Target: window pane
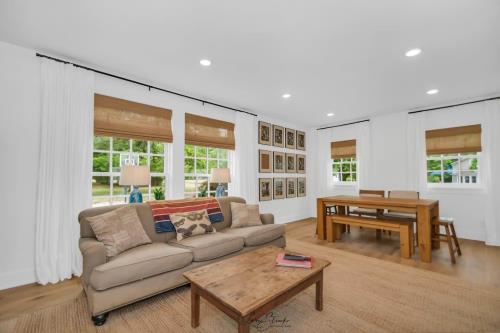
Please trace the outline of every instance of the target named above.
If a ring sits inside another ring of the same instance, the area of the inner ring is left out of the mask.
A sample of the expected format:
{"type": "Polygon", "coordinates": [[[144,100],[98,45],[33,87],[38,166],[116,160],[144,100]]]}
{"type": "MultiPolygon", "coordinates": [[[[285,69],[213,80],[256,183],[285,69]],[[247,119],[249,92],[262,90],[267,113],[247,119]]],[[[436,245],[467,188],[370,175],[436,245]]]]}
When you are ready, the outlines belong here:
{"type": "Polygon", "coordinates": [[[227,168],[228,166],[228,161],[226,160],[220,160],[219,163],[219,167],[222,168],[227,168]]]}
{"type": "Polygon", "coordinates": [[[443,175],[443,182],[446,183],[458,182],[457,176],[454,177],[452,174],[452,172],[447,172],[446,170],[443,175]]]}
{"type": "Polygon", "coordinates": [[[218,149],[219,153],[219,159],[228,159],[228,151],[225,149],[218,149]]]}
{"type": "Polygon", "coordinates": [[[441,170],[441,161],[439,160],[428,160],[427,163],[427,170],[441,170]]]}
{"type": "Polygon", "coordinates": [[[119,176],[113,176],[113,187],[112,194],[115,195],[128,195],[129,192],[130,194],[130,186],[120,186],[119,183],[119,176]]]}
{"type": "Polygon", "coordinates": [[[336,163],[340,163],[340,159],[334,159],[333,162],[336,163]]]}
{"type": "Polygon", "coordinates": [[[154,156],[152,156],[151,159],[150,170],[151,172],[155,172],[162,173],[164,170],[164,157],[154,156]]]}
{"type": "Polygon", "coordinates": [[[352,173],[351,177],[352,179],[352,181],[357,181],[357,174],[356,173],[352,173]]]}
{"type": "Polygon", "coordinates": [[[135,152],[143,153],[147,153],[147,141],[139,140],[132,140],[132,151],[135,152]]]}
{"type": "Polygon", "coordinates": [[[194,198],[196,197],[196,193],[185,193],[185,198],[194,198]]]}
{"type": "Polygon", "coordinates": [[[164,200],[165,198],[165,177],[161,176],[152,176],[151,179],[151,184],[152,190],[151,188],[152,195],[152,199],[157,200],[164,200]]]}
{"type": "Polygon", "coordinates": [[[185,177],[185,187],[184,192],[196,192],[195,181],[195,177],[185,177]]]}
{"type": "Polygon", "coordinates": [[[194,157],[195,153],[194,154],[195,150],[195,149],[193,145],[185,145],[185,149],[184,147],[185,153],[184,152],[185,156],[186,157],[194,157]]]}
{"type": "Polygon", "coordinates": [[[109,172],[109,162],[110,164],[109,158],[109,154],[107,153],[98,153],[94,152],[93,155],[93,171],[96,172],[109,172]]]}
{"type": "Polygon", "coordinates": [[[143,154],[139,155],[139,165],[147,165],[148,163],[148,156],[146,155],[141,155],[143,154]]]}
{"type": "Polygon", "coordinates": [[[211,169],[216,168],[217,168],[217,160],[209,160],[208,163],[208,173],[211,173],[211,169]]]}
{"type": "Polygon", "coordinates": [[[206,160],[201,159],[197,159],[196,162],[196,169],[197,174],[205,174],[207,173],[206,169],[207,165],[206,160]]]}
{"type": "Polygon", "coordinates": [[[443,162],[443,170],[458,170],[458,159],[444,159],[443,162]]]}
{"type": "Polygon", "coordinates": [[[116,151],[129,151],[130,147],[130,140],[128,139],[117,138],[113,138],[113,150],[116,151]]]}
{"type": "Polygon", "coordinates": [[[333,174],[334,182],[336,182],[340,181],[340,174],[336,173],[333,174]]]}
{"type": "Polygon", "coordinates": [[[121,196],[117,196],[112,198],[112,205],[125,204],[129,202],[129,200],[128,196],[123,197],[121,196]]]}
{"type": "Polygon", "coordinates": [[[340,165],[338,164],[333,164],[333,172],[336,173],[340,171],[340,165]]]}
{"type": "Polygon", "coordinates": [[[342,174],[342,181],[351,181],[351,177],[349,173],[344,173],[346,174],[342,174]]]}
{"type": "Polygon", "coordinates": [[[139,189],[142,194],[143,198],[143,202],[144,201],[150,200],[149,195],[149,186],[139,186],[139,189]]]}
{"type": "Polygon", "coordinates": [[[462,157],[461,156],[460,161],[461,170],[477,170],[477,158],[467,157],[462,157]]]}
{"type": "Polygon", "coordinates": [[[427,175],[427,181],[430,183],[440,183],[441,181],[441,173],[439,172],[428,172],[427,175]]]}
{"type": "Polygon", "coordinates": [[[120,167],[120,154],[115,154],[117,153],[113,154],[112,155],[112,171],[115,172],[120,172],[121,168],[120,167]]]}
{"type": "Polygon", "coordinates": [[[94,150],[109,150],[110,146],[110,137],[94,136],[94,150]]]}
{"type": "Polygon", "coordinates": [[[215,148],[208,148],[208,157],[211,158],[217,158],[217,150],[219,149],[215,148]]]}
{"type": "Polygon", "coordinates": [[[205,197],[207,196],[208,190],[208,178],[204,177],[202,178],[198,178],[197,181],[197,186],[198,196],[205,197]]]}
{"type": "Polygon", "coordinates": [[[94,176],[92,179],[92,195],[95,196],[105,196],[110,194],[110,177],[106,176],[94,176]]]}
{"type": "Polygon", "coordinates": [[[206,158],[207,152],[205,151],[207,151],[206,147],[201,147],[197,146],[196,149],[196,157],[201,158],[206,158]]]}
{"type": "Polygon", "coordinates": [[[186,158],[185,160],[184,171],[186,173],[194,173],[194,159],[190,158],[186,158]]]}
{"type": "Polygon", "coordinates": [[[341,165],[342,171],[343,172],[350,172],[350,164],[344,163],[341,165]]]}
{"type": "Polygon", "coordinates": [[[357,164],[358,163],[354,162],[352,164],[352,171],[355,172],[357,171],[357,164]]]}
{"type": "Polygon", "coordinates": [[[151,142],[151,153],[154,154],[163,154],[164,152],[164,143],[162,142],[151,142]]]}
{"type": "Polygon", "coordinates": [[[93,197],[93,206],[97,207],[100,206],[105,206],[109,205],[109,197],[107,196],[103,196],[105,197],[93,197]]]}

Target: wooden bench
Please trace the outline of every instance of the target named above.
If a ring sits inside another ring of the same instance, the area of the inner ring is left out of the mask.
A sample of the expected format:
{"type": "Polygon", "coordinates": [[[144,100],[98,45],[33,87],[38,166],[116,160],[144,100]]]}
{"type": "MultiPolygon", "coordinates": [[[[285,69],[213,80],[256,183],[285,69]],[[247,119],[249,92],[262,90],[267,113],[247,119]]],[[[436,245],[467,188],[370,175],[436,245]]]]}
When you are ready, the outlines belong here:
{"type": "Polygon", "coordinates": [[[342,231],[341,229],[342,225],[351,225],[380,230],[385,230],[399,232],[400,234],[400,249],[401,257],[407,258],[411,258],[413,252],[413,222],[392,220],[377,218],[363,217],[343,215],[331,215],[326,217],[327,236],[327,240],[331,242],[340,239],[342,231]]]}

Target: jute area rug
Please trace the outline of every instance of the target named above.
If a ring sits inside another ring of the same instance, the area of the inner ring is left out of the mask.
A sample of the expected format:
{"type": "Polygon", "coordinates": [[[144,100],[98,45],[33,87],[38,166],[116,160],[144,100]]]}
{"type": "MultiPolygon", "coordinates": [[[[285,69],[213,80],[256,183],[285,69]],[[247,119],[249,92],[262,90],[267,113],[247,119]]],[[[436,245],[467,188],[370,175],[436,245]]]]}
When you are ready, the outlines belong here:
{"type": "MultiPolygon", "coordinates": [[[[453,277],[330,248],[290,239],[287,247],[291,250],[329,259],[333,264],[325,270],[324,309],[321,313],[314,309],[314,286],[308,289],[254,323],[251,332],[466,332],[500,332],[500,290],[476,286],[453,277]]],[[[112,312],[104,326],[96,327],[92,324],[83,292],[75,301],[19,316],[0,323],[0,332],[185,332],[237,332],[237,327],[231,319],[201,299],[201,325],[194,331],[190,326],[190,298],[189,287],[185,286],[112,312]]]]}

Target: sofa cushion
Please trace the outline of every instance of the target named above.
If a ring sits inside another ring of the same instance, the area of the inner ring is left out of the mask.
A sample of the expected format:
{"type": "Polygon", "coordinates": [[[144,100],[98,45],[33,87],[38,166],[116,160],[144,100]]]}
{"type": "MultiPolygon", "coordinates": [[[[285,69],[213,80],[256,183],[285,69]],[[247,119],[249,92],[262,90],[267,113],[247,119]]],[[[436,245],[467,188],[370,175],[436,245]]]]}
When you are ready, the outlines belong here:
{"type": "Polygon", "coordinates": [[[270,242],[283,236],[285,232],[284,225],[276,224],[270,224],[266,225],[238,228],[225,229],[222,233],[229,235],[243,237],[246,246],[256,246],[264,244],[270,242]]]}
{"type": "Polygon", "coordinates": [[[204,261],[214,259],[241,250],[244,246],[244,241],[241,237],[217,233],[205,234],[187,238],[180,241],[174,240],[170,241],[169,244],[190,250],[193,254],[193,261],[204,261]]]}
{"type": "Polygon", "coordinates": [[[232,221],[231,228],[235,228],[262,225],[262,222],[260,218],[259,209],[259,205],[257,204],[253,205],[234,202],[231,202],[230,204],[232,216],[232,221]]]}
{"type": "Polygon", "coordinates": [[[202,210],[187,212],[170,214],[170,219],[176,231],[177,236],[177,240],[180,241],[186,238],[198,235],[209,233],[214,233],[217,231],[213,227],[211,222],[208,216],[207,209],[202,210]]]}
{"type": "Polygon", "coordinates": [[[187,266],[192,262],[193,257],[192,253],[188,250],[176,247],[163,243],[153,243],[133,248],[122,253],[115,257],[110,261],[95,267],[90,276],[90,283],[95,290],[103,290],[120,285],[132,282],[187,266]]]}
{"type": "Polygon", "coordinates": [[[129,205],[124,207],[95,216],[87,218],[98,240],[104,243],[107,257],[113,257],[124,251],[143,244],[151,243],[150,239],[145,232],[134,206],[129,205]]]}

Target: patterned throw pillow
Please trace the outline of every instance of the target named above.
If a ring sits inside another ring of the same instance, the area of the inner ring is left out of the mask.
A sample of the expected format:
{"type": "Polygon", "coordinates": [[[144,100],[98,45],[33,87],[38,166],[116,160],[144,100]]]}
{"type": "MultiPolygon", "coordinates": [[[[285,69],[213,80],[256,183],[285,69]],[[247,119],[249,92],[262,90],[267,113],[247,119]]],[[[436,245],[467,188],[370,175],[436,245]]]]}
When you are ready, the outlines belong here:
{"type": "Polygon", "coordinates": [[[205,210],[201,210],[183,213],[170,214],[170,219],[176,230],[177,234],[177,240],[180,241],[186,238],[198,235],[209,233],[215,233],[216,231],[212,225],[209,219],[208,214],[206,208],[205,210]]]}
{"type": "Polygon", "coordinates": [[[107,257],[113,257],[126,250],[144,244],[152,243],[150,239],[145,232],[134,206],[130,205],[103,214],[92,217],[88,217],[87,219],[98,240],[104,243],[107,257]]]}
{"type": "Polygon", "coordinates": [[[232,221],[231,228],[235,228],[253,226],[257,226],[262,225],[261,218],[260,220],[259,205],[257,204],[254,205],[232,202],[229,204],[231,205],[232,221]]]}

